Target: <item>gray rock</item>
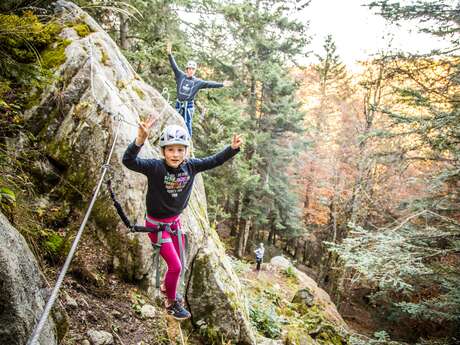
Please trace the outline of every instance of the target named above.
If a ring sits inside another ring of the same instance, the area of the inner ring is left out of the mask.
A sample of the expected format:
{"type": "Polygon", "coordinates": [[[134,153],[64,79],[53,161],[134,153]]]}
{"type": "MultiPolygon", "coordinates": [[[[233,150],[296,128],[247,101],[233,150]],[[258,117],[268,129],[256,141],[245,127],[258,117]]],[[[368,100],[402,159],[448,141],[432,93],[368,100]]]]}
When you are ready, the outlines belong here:
{"type": "Polygon", "coordinates": [[[286,258],[282,256],[275,256],[270,260],[270,264],[279,267],[283,269],[287,269],[290,266],[292,266],[291,262],[286,258]]]}
{"type": "Polygon", "coordinates": [[[87,336],[88,336],[92,345],[109,345],[113,344],[113,338],[112,334],[105,331],[99,331],[92,329],[87,332],[87,336]]]}
{"type": "Polygon", "coordinates": [[[347,325],[337,310],[337,308],[326,291],[319,287],[313,279],[293,266],[292,265],[289,260],[281,256],[271,258],[270,264],[272,265],[280,270],[285,270],[290,266],[298,280],[300,288],[295,295],[293,302],[302,303],[306,308],[316,305],[322,313],[323,317],[341,329],[348,330],[348,326],[347,325]]]}
{"type": "Polygon", "coordinates": [[[303,288],[303,289],[298,290],[293,298],[292,302],[294,303],[298,303],[306,305],[306,306],[311,307],[314,305],[314,296],[312,292],[307,288],[303,288]]]}
{"type": "Polygon", "coordinates": [[[156,309],[152,305],[146,304],[144,305],[143,305],[140,311],[142,317],[147,318],[154,318],[156,315],[156,309]]]}
{"type": "Polygon", "coordinates": [[[282,340],[276,340],[263,337],[259,337],[257,340],[257,345],[283,345],[284,343],[284,341],[282,340]]]}
{"type": "MultiPolygon", "coordinates": [[[[201,329],[201,333],[211,337],[213,333],[217,331],[225,340],[243,345],[256,343],[254,335],[249,324],[249,320],[247,302],[241,285],[238,279],[232,271],[230,262],[223,252],[215,248],[216,243],[208,239],[208,243],[202,248],[194,259],[192,275],[187,296],[190,306],[190,310],[197,325],[201,329]]],[[[211,341],[216,341],[216,339],[208,339],[211,341]]]]}
{"type": "MultiPolygon", "coordinates": [[[[4,215],[0,212],[0,306],[0,339],[2,344],[15,345],[24,345],[31,335],[34,327],[40,316],[46,302],[46,294],[47,286],[36,261],[25,240],[22,236],[9,222],[4,215]]],[[[45,324],[39,340],[39,345],[51,345],[58,344],[58,326],[65,329],[66,319],[65,314],[61,311],[56,314],[56,309],[45,324]]]]}
{"type": "Polygon", "coordinates": [[[78,308],[78,304],[76,300],[70,296],[68,295],[66,295],[66,305],[74,309],[77,309],[78,308]]]}
{"type": "Polygon", "coordinates": [[[91,345],[90,341],[86,339],[84,339],[81,344],[82,345],[91,345]]]}

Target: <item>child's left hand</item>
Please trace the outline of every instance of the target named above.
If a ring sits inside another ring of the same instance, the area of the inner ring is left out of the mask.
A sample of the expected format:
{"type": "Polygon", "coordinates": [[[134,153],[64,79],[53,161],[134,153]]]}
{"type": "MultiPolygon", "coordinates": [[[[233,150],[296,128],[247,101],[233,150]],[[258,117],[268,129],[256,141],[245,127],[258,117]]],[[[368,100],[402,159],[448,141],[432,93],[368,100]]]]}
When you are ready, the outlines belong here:
{"type": "Polygon", "coordinates": [[[243,143],[243,141],[242,136],[238,134],[234,134],[232,140],[231,147],[232,149],[236,149],[240,148],[243,143]]]}

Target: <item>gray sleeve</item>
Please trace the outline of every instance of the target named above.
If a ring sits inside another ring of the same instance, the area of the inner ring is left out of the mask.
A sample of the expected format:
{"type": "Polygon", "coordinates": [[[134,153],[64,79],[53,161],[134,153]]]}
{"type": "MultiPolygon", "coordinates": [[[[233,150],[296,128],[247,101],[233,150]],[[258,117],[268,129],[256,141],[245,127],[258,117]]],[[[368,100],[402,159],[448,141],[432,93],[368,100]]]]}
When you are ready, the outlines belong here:
{"type": "Polygon", "coordinates": [[[171,66],[176,77],[176,79],[181,75],[185,74],[184,73],[184,72],[180,70],[172,54],[168,54],[168,58],[171,66]]]}
{"type": "Polygon", "coordinates": [[[223,83],[219,82],[202,80],[201,79],[197,82],[199,83],[198,86],[199,89],[212,88],[221,88],[224,86],[223,83]]]}

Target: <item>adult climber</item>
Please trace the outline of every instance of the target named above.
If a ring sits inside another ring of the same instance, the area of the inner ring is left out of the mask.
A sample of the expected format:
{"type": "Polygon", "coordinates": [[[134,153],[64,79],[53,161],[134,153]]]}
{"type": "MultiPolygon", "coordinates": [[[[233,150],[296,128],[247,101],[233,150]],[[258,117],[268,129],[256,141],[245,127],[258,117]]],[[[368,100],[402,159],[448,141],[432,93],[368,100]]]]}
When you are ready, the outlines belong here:
{"type": "Polygon", "coordinates": [[[264,244],[262,243],[260,243],[258,248],[254,251],[256,260],[256,270],[259,271],[260,271],[261,264],[263,260],[265,250],[264,248],[264,244]]]}
{"type": "Polygon", "coordinates": [[[167,52],[170,63],[175,76],[177,96],[175,107],[179,114],[183,117],[190,136],[192,136],[192,123],[194,111],[194,98],[200,89],[211,88],[217,88],[226,87],[232,85],[232,82],[227,80],[223,82],[207,81],[194,77],[197,69],[197,63],[192,60],[188,61],[184,72],[178,67],[172,54],[172,44],[167,41],[167,52]]]}

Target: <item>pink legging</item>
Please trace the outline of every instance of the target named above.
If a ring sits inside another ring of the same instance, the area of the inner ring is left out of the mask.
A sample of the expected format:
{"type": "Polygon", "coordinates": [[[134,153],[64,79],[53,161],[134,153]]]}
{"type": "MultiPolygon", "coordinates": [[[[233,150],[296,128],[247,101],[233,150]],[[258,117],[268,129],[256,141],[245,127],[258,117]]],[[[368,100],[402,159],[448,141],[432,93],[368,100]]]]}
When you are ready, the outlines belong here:
{"type": "MultiPolygon", "coordinates": [[[[162,239],[171,238],[173,242],[165,243],[161,243],[160,255],[165,261],[168,268],[165,274],[164,283],[166,290],[167,299],[176,300],[176,293],[181,271],[182,268],[180,260],[180,251],[179,247],[178,236],[172,235],[166,231],[162,231],[162,239]]],[[[179,216],[175,216],[167,218],[156,218],[149,216],[151,218],[157,221],[168,223],[178,220],[178,226],[181,227],[179,216]]],[[[153,244],[157,242],[157,233],[147,233],[153,244]]],[[[182,233],[182,240],[183,250],[185,254],[185,237],[182,233]]],[[[156,225],[151,223],[146,220],[146,227],[157,227],[156,225]]],[[[175,230],[174,226],[172,230],[175,230]]]]}

